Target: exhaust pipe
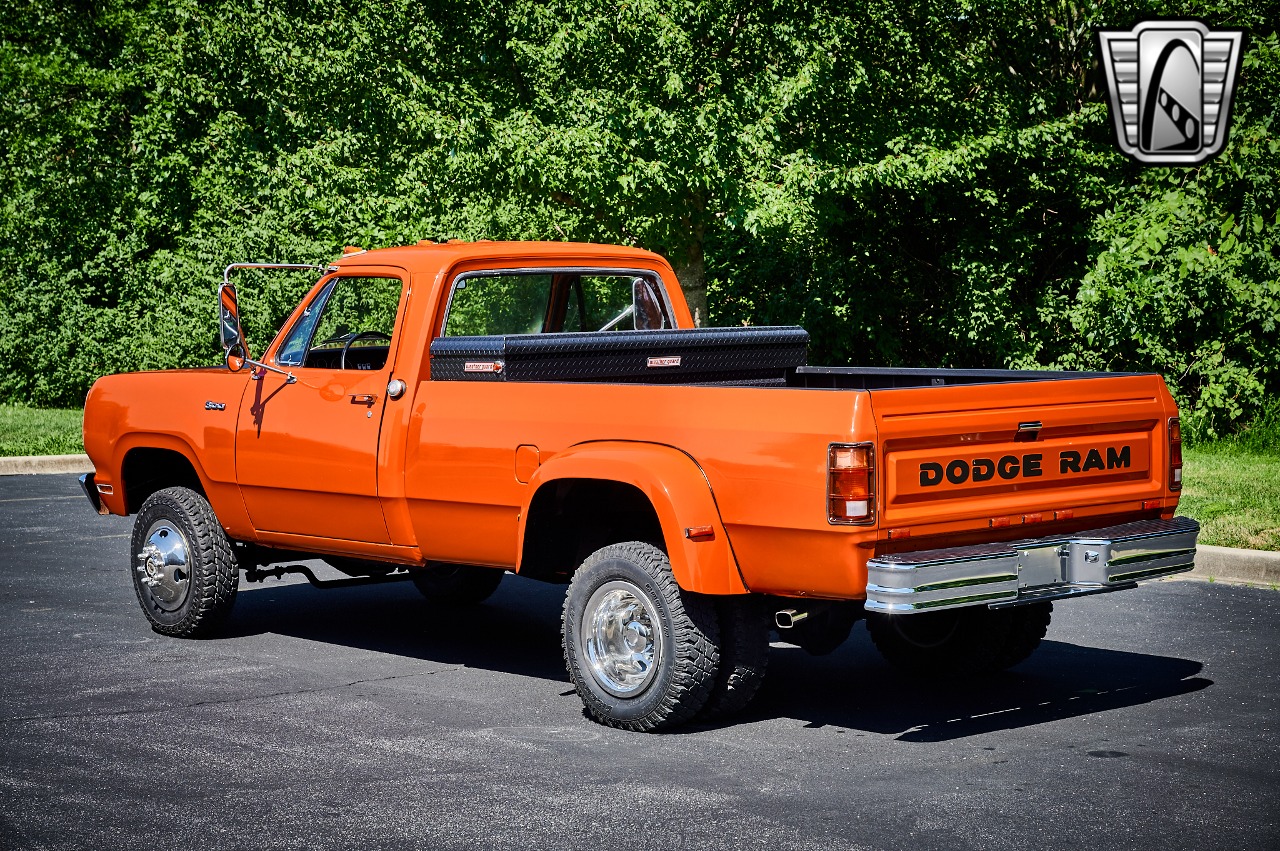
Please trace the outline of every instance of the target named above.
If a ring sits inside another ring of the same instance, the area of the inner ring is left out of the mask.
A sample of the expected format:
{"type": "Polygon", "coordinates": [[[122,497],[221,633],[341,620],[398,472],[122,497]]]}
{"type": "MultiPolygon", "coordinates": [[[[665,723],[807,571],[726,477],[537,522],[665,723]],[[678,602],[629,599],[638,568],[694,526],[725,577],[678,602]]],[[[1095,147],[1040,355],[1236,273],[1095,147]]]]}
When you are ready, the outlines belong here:
{"type": "Polygon", "coordinates": [[[809,617],[809,613],[792,609],[786,609],[775,612],[775,624],[780,629],[791,629],[799,623],[809,617]]]}

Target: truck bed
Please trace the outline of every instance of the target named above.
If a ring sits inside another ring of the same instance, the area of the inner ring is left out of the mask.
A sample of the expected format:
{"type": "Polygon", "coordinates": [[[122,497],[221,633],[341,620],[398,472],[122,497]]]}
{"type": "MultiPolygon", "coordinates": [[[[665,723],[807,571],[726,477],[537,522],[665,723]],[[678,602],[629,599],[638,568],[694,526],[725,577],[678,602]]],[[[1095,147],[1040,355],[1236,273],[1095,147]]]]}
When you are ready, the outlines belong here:
{"type": "Polygon", "coordinates": [[[1167,420],[1175,411],[1158,375],[1033,371],[808,367],[805,332],[797,327],[441,338],[432,341],[431,388],[418,392],[426,407],[410,429],[406,493],[421,509],[423,546],[438,560],[512,564],[523,485],[511,476],[514,446],[546,462],[565,450],[601,441],[642,442],[677,447],[700,465],[713,492],[745,584],[754,591],[846,598],[864,593],[866,560],[874,555],[1054,534],[1170,515],[1178,494],[1168,489],[1167,420]],[[831,443],[874,441],[877,511],[872,526],[832,526],[826,515],[826,461],[831,443]],[[483,560],[474,552],[480,544],[455,534],[476,513],[506,517],[513,534],[488,537],[483,560]],[[1079,472],[1062,473],[1063,453],[1079,453],[1079,472]],[[510,418],[480,418],[474,411],[512,411],[510,418]]]}

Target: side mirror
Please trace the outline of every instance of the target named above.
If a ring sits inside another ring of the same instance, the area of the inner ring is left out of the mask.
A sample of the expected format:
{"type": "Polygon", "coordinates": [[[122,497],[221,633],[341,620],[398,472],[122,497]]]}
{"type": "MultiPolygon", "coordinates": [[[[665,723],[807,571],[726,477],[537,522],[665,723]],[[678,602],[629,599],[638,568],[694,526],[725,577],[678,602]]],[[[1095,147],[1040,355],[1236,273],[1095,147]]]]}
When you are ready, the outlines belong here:
{"type": "Polygon", "coordinates": [[[226,349],[225,358],[226,365],[231,372],[239,372],[245,367],[248,360],[243,345],[239,343],[235,343],[226,349]]]}
{"type": "Polygon", "coordinates": [[[225,282],[219,288],[220,340],[230,366],[233,351],[238,350],[238,358],[242,361],[248,359],[248,349],[241,325],[236,292],[234,286],[225,282]]]}
{"type": "Polygon", "coordinates": [[[645,278],[637,277],[632,281],[633,297],[633,327],[637,330],[658,330],[664,328],[664,323],[659,298],[651,282],[645,278]]]}

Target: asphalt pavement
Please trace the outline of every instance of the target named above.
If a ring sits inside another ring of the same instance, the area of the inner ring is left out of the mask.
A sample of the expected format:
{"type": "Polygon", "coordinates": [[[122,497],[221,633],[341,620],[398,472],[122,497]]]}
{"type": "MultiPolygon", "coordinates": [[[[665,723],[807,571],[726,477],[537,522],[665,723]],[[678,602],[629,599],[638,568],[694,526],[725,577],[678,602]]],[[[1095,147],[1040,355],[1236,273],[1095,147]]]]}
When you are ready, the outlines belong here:
{"type": "Polygon", "coordinates": [[[153,634],[138,608],[128,571],[129,519],[94,516],[72,476],[0,477],[0,848],[400,849],[405,848],[897,848],[1280,849],[1280,592],[1198,581],[1162,581],[1131,591],[1059,603],[1048,638],[1030,661],[984,682],[920,683],[897,675],[877,656],[861,624],[838,652],[817,659],[788,644],[774,644],[767,683],[750,710],[729,722],[652,736],[605,729],[587,720],[562,668],[558,631],[563,589],[509,576],[488,603],[468,611],[433,610],[409,583],[320,591],[299,580],[243,584],[226,635],[197,642],[153,634]]]}

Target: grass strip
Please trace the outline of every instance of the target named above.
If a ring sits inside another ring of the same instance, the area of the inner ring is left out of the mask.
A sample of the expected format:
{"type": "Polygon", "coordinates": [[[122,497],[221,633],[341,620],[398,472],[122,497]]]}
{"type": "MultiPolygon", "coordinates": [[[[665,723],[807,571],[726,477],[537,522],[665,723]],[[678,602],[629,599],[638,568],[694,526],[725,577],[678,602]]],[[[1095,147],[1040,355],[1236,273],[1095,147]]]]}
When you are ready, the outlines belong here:
{"type": "Polygon", "coordinates": [[[8,405],[0,405],[0,457],[76,454],[83,453],[82,430],[82,410],[42,409],[8,405]]]}
{"type": "Polygon", "coordinates": [[[1200,522],[1202,531],[1198,541],[1202,544],[1264,550],[1280,550],[1280,455],[1244,451],[1231,446],[1211,444],[1184,450],[1184,485],[1178,511],[1200,522]]]}

